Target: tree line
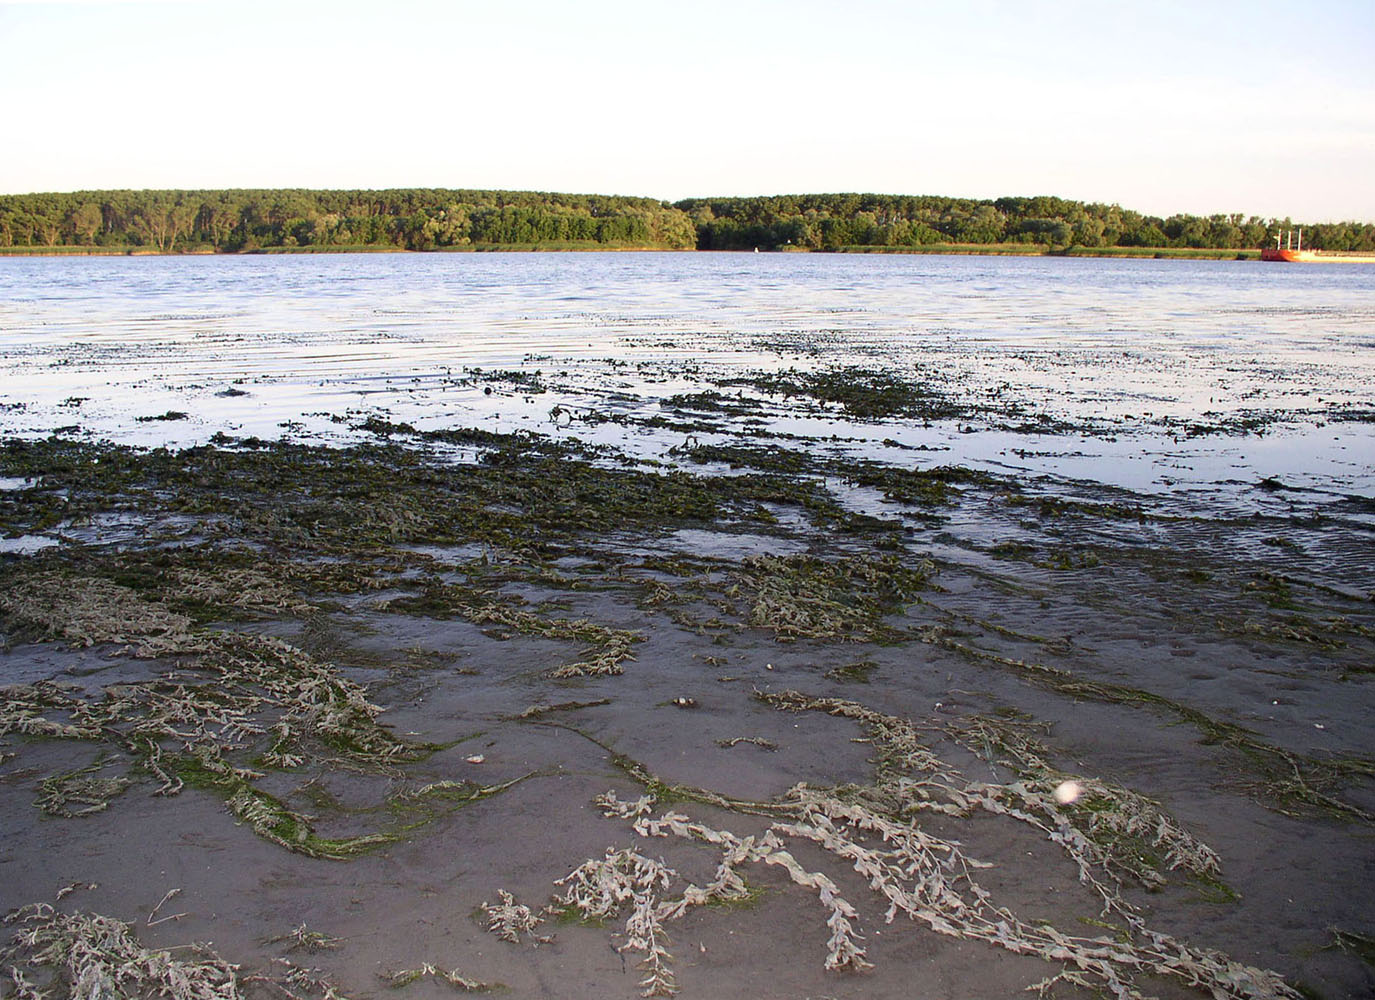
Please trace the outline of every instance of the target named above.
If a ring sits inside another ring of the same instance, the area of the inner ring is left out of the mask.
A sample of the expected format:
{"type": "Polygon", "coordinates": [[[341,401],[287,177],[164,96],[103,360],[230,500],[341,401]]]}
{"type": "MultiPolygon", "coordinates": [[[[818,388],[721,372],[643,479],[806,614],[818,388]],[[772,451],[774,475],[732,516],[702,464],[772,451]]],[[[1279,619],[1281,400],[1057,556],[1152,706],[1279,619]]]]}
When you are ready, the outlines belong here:
{"type": "Polygon", "coordinates": [[[435,189],[368,190],[278,190],[220,190],[94,191],[0,196],[0,247],[145,247],[163,252],[200,250],[246,252],[276,248],[320,248],[375,247],[427,250],[472,246],[559,244],[622,247],[692,248],[697,235],[685,213],[654,199],[590,195],[435,189]]]}
{"type": "Polygon", "coordinates": [[[917,247],[944,244],[1022,244],[1056,248],[1132,247],[1242,249],[1268,246],[1275,230],[1304,228],[1304,245],[1327,250],[1375,251],[1375,224],[1354,222],[1311,224],[1235,214],[1152,216],[1109,205],[1044,196],[984,200],[929,196],[831,194],[687,199],[673,204],[648,198],[451,189],[331,190],[272,190],[87,191],[0,196],[0,247],[146,248],[162,252],[192,251],[247,252],[273,249],[374,247],[422,250],[508,246],[633,247],[712,250],[767,249],[838,250],[849,247],[917,247]]]}
{"type": "Polygon", "coordinates": [[[1367,223],[1308,224],[1236,214],[1150,216],[1113,205],[1080,202],[1047,196],[979,200],[931,196],[895,196],[868,194],[826,194],[816,195],[689,199],[675,204],[692,218],[700,249],[728,249],[797,247],[814,250],[834,250],[849,246],[913,247],[936,244],[1030,244],[1054,247],[1125,247],[1247,249],[1272,245],[1274,231],[1304,228],[1304,245],[1327,250],[1375,250],[1375,225],[1367,223]]]}

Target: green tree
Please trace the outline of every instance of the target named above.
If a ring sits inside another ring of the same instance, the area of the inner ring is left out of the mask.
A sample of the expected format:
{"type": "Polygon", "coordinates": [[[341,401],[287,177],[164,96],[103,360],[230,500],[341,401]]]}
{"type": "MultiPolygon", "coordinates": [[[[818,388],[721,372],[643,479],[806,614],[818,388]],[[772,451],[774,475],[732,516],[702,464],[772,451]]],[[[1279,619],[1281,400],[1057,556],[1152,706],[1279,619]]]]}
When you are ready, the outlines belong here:
{"type": "Polygon", "coordinates": [[[95,236],[102,226],[103,216],[98,206],[90,202],[81,202],[68,214],[68,224],[73,235],[75,242],[88,245],[94,242],[95,236]]]}

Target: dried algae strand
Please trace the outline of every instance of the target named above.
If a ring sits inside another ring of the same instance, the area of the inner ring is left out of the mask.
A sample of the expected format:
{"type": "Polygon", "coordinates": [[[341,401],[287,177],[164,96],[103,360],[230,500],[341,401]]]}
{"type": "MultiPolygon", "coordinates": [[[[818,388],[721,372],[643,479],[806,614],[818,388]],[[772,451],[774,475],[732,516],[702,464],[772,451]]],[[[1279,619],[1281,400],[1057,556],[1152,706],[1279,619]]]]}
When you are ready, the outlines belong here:
{"type": "Polygon", "coordinates": [[[0,591],[0,612],[23,632],[43,640],[60,640],[79,648],[108,643],[123,646],[142,658],[180,653],[197,645],[191,633],[191,618],[147,599],[128,587],[97,577],[80,576],[57,571],[42,571],[10,581],[0,591]]]}
{"type": "Polygon", "coordinates": [[[444,969],[428,962],[415,969],[404,970],[382,975],[383,979],[388,986],[394,989],[403,988],[425,978],[432,978],[443,982],[461,992],[488,992],[494,989],[496,985],[476,980],[465,976],[457,969],[444,969]]]}
{"type": "Polygon", "coordinates": [[[50,776],[42,780],[36,805],[47,815],[70,818],[83,816],[103,811],[109,806],[110,801],[122,794],[131,782],[124,777],[96,777],[91,775],[104,765],[98,764],[78,771],[50,776]]]}
{"type": "Polygon", "coordinates": [[[63,913],[45,902],[20,907],[4,920],[17,928],[10,945],[0,952],[0,963],[11,969],[17,1000],[36,1000],[58,994],[82,1000],[102,1000],[109,997],[161,996],[174,1000],[239,1000],[242,996],[238,967],[201,948],[197,960],[176,959],[168,950],[150,950],[140,945],[130,925],[114,918],[92,913],[63,913]],[[40,986],[28,977],[45,969],[48,979],[40,986]]]}
{"type": "Polygon", "coordinates": [[[663,903],[660,898],[678,876],[677,872],[662,863],[631,850],[608,849],[603,859],[590,859],[555,883],[566,887],[564,893],[554,899],[557,905],[576,913],[584,920],[600,921],[614,917],[628,909],[624,925],[625,942],[616,950],[643,952],[640,968],[644,975],[640,983],[641,995],[647,997],[671,996],[679,991],[670,965],[671,956],[667,949],[668,936],[662,924],[677,908],[674,903],[663,903]]]}
{"type": "MultiPolygon", "coordinates": [[[[169,573],[169,584],[181,604],[198,604],[260,613],[279,613],[304,614],[315,610],[314,606],[298,598],[295,593],[283,580],[253,568],[183,566],[174,568],[169,573]]],[[[292,573],[292,568],[282,567],[283,573],[292,573]]]]}
{"type": "Polygon", "coordinates": [[[797,803],[796,820],[774,822],[762,836],[743,838],[693,822],[681,814],[670,812],[656,819],[640,814],[634,828],[642,836],[676,836],[723,846],[723,866],[731,870],[743,861],[781,865],[796,884],[813,889],[829,910],[826,968],[860,970],[869,966],[853,925],[857,909],[837,894],[834,883],[825,873],[805,871],[786,848],[788,839],[809,840],[849,866],[866,881],[874,895],[888,904],[887,923],[902,914],[938,933],[966,940],[978,940],[1018,953],[1070,964],[1078,981],[1122,1000],[1145,1000],[1133,977],[1143,973],[1172,977],[1208,991],[1217,1000],[1297,1000],[1298,996],[1274,973],[1242,965],[1217,952],[1196,949],[1143,926],[1135,927],[1130,941],[1070,936],[1045,923],[1029,924],[992,902],[991,895],[973,879],[973,871],[991,866],[965,855],[958,843],[929,835],[913,822],[895,819],[825,792],[798,786],[789,796],[797,803]]]}
{"type": "Polygon", "coordinates": [[[1078,831],[1087,842],[1073,844],[1074,849],[1087,854],[1102,868],[1123,871],[1150,888],[1166,882],[1160,869],[1183,870],[1198,878],[1215,882],[1221,875],[1221,860],[1213,849],[1182,827],[1157,802],[1130,789],[1102,779],[1074,775],[1055,768],[1047,762],[1048,749],[1017,725],[980,718],[968,718],[949,723],[944,731],[958,743],[990,762],[1009,768],[1020,780],[1003,785],[984,784],[967,786],[987,805],[995,801],[1033,813],[1057,843],[1078,831]],[[1075,793],[1063,802],[1054,792],[1072,781],[1075,793]]]}
{"type": "MultiPolygon", "coordinates": [[[[487,919],[487,929],[501,940],[519,944],[521,934],[532,934],[545,919],[526,905],[518,903],[510,892],[498,889],[499,903],[492,904],[485,901],[480,905],[480,909],[487,919]]],[[[551,939],[547,937],[535,938],[544,944],[551,939]]]]}
{"type": "Polygon", "coordinates": [[[781,709],[820,711],[860,721],[877,752],[874,790],[878,801],[894,803],[899,815],[928,810],[963,816],[975,808],[1017,819],[1041,831],[1075,861],[1081,882],[1092,887],[1102,898],[1105,912],[1113,911],[1135,922],[1135,909],[1120,896],[1121,877],[1126,874],[1150,889],[1165,883],[1164,870],[1182,869],[1213,886],[1220,885],[1220,859],[1211,848],[1182,827],[1153,800],[1108,781],[1074,776],[1050,766],[1043,745],[1015,727],[978,718],[947,723],[942,732],[958,744],[1013,771],[1019,780],[1003,784],[969,780],[929,749],[912,723],[840,698],[811,698],[794,691],[758,695],[760,699],[781,709]],[[1072,778],[1082,791],[1076,802],[1059,802],[1055,789],[1072,778]]]}
{"type": "MultiPolygon", "coordinates": [[[[616,949],[620,952],[633,951],[642,952],[640,989],[644,997],[668,997],[678,993],[664,922],[681,915],[689,904],[707,901],[700,891],[678,900],[662,901],[662,897],[679,875],[663,863],[629,850],[609,849],[602,859],[589,859],[555,883],[565,890],[554,898],[551,909],[572,912],[585,920],[598,922],[625,914],[624,943],[616,949]]],[[[499,889],[499,904],[483,903],[481,908],[488,918],[488,930],[503,940],[518,944],[521,933],[531,933],[543,920],[527,906],[517,903],[510,893],[499,889]]],[[[648,809],[650,800],[646,797],[629,807],[648,809]]],[[[610,795],[611,810],[624,806],[610,795]]],[[[541,944],[551,939],[547,937],[534,939],[541,944]]]]}
{"type": "MultiPolygon", "coordinates": [[[[1136,911],[1121,899],[1111,864],[1120,842],[1098,845],[1059,812],[1048,778],[1033,793],[1027,780],[1004,786],[969,781],[926,746],[912,723],[841,699],[813,699],[794,691],[760,696],[780,708],[826,711],[859,720],[878,751],[874,783],[829,790],[798,785],[766,811],[777,817],[762,834],[745,837],[700,823],[672,810],[655,819],[653,795],[623,802],[610,792],[597,799],[606,815],[630,821],[640,837],[675,837],[708,844],[722,852],[716,878],[705,889],[689,884],[676,898],[652,910],[639,904],[636,945],[647,953],[646,970],[652,973],[667,955],[649,954],[657,942],[647,915],[663,923],[708,900],[737,898],[745,888],[737,866],[755,862],[781,867],[794,883],[816,892],[827,911],[826,969],[862,970],[870,965],[857,932],[858,911],[824,871],[807,871],[788,848],[790,840],[810,842],[862,876],[890,923],[902,915],[936,932],[1066,964],[1066,970],[1036,986],[1047,990],[1058,982],[1074,982],[1122,1000],[1143,1000],[1139,975],[1167,976],[1223,1000],[1295,1000],[1298,996],[1277,974],[1238,963],[1218,952],[1196,948],[1148,928],[1136,911]],[[1027,923],[994,901],[973,874],[992,865],[969,856],[958,842],[931,835],[917,822],[925,811],[965,817],[976,807],[1039,828],[1077,863],[1083,880],[1113,909],[1129,917],[1124,939],[1068,935],[1045,923],[1027,923]]],[[[611,848],[604,859],[587,862],[568,877],[580,888],[564,897],[588,916],[608,917],[651,889],[665,896],[677,879],[677,873],[633,850],[611,848]]],[[[1151,818],[1163,843],[1196,856],[1192,863],[1204,871],[1214,870],[1217,857],[1167,819],[1155,803],[1102,782],[1094,790],[1125,812],[1151,818]]],[[[998,737],[1023,768],[1052,773],[1037,743],[998,737]]],[[[703,792],[680,797],[708,803],[719,797],[703,792]]],[[[963,738],[988,740],[997,735],[970,729],[963,738]]],[[[648,788],[664,787],[640,767],[648,788]]]]}
{"type": "Polygon", "coordinates": [[[76,739],[99,739],[102,734],[100,726],[87,719],[63,722],[49,717],[55,712],[74,714],[84,707],[84,702],[72,692],[79,690],[75,686],[46,680],[30,684],[12,685],[0,688],[0,736],[16,733],[26,736],[43,736],[76,739]]]}

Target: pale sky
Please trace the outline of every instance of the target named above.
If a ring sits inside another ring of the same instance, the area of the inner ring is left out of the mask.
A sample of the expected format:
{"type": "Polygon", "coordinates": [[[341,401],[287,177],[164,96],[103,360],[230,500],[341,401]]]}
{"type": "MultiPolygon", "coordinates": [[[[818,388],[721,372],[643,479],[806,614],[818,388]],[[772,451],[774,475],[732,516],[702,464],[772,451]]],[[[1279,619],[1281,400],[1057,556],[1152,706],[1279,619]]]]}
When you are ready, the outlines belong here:
{"type": "Polygon", "coordinates": [[[0,193],[119,188],[303,187],[308,188],[468,187],[642,195],[671,200],[693,196],[852,191],[977,197],[1042,194],[1117,204],[1151,214],[1237,212],[1310,221],[1375,220],[1375,0],[1150,0],[939,0],[678,0],[507,0],[500,2],[401,0],[83,0],[0,0],[0,193]]]}

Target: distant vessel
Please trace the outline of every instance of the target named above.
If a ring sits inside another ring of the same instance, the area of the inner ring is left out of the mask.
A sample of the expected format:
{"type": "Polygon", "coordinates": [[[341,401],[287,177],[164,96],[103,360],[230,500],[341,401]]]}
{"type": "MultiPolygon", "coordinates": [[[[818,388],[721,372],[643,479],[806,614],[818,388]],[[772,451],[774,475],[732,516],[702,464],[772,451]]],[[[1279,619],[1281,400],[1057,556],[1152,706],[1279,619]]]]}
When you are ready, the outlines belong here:
{"type": "Polygon", "coordinates": [[[1297,238],[1293,230],[1280,232],[1275,235],[1276,246],[1261,249],[1261,261],[1298,262],[1333,262],[1356,263],[1375,263],[1375,253],[1361,252],[1327,251],[1303,250],[1302,245],[1302,229],[1298,229],[1297,238]]]}
{"type": "Polygon", "coordinates": [[[1297,233],[1297,241],[1293,230],[1277,233],[1275,237],[1276,244],[1274,248],[1267,247],[1261,250],[1261,260],[1266,261],[1299,262],[1308,262],[1317,260],[1315,252],[1311,250],[1307,251],[1302,250],[1302,228],[1297,233]]]}

